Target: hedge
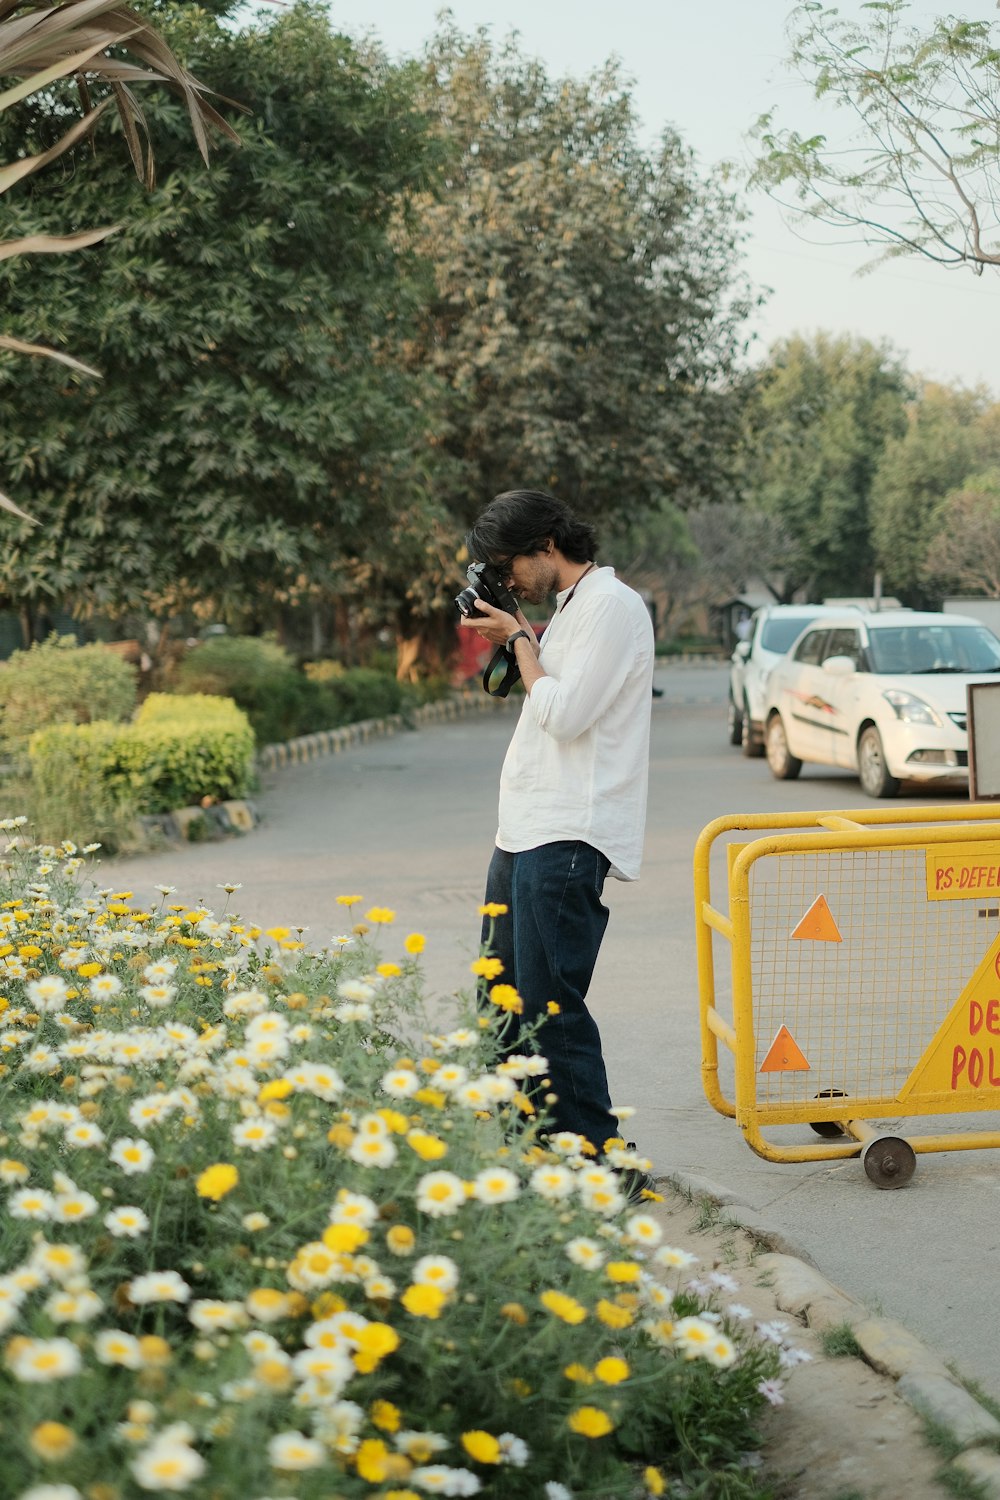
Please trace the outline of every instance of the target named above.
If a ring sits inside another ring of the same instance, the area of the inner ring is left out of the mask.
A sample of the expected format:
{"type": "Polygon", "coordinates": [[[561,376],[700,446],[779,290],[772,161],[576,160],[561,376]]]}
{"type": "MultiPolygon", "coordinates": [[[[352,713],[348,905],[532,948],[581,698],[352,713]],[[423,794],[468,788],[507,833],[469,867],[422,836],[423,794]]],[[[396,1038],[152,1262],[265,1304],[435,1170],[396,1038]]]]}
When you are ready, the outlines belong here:
{"type": "Polygon", "coordinates": [[[135,707],[137,692],[137,670],[100,644],[79,646],[74,637],[52,635],[43,643],[36,643],[27,651],[16,651],[0,667],[0,746],[16,755],[24,751],[32,733],[58,723],[87,723],[99,720],[122,721],[129,718],[135,707]]]}
{"type": "Polygon", "coordinates": [[[161,813],[210,798],[215,801],[244,796],[252,784],[255,740],[247,718],[229,699],[151,695],[134,724],[59,725],[35,734],[30,742],[34,821],[40,836],[59,840],[69,836],[78,842],[118,842],[124,826],[138,814],[161,813]]]}

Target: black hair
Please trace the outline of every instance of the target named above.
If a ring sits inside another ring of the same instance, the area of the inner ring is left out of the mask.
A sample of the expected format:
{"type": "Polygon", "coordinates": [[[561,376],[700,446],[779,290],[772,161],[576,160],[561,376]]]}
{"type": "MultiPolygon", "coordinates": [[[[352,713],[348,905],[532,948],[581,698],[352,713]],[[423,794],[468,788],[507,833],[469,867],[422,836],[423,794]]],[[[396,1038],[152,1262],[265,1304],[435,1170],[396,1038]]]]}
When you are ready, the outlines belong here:
{"type": "Polygon", "coordinates": [[[565,502],[544,491],[523,489],[508,491],[497,495],[481,514],[467,535],[466,545],[470,555],[478,561],[496,561],[512,555],[532,555],[544,550],[549,540],[571,562],[585,562],[595,558],[596,536],[593,526],[574,516],[565,502]]]}

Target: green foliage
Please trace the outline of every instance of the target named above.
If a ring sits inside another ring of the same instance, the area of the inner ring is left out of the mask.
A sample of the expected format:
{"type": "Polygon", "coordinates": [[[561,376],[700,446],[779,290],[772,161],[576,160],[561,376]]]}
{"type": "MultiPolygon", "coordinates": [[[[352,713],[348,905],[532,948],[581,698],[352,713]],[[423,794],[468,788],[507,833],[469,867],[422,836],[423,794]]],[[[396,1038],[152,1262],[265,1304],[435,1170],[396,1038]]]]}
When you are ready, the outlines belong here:
{"type": "Polygon", "coordinates": [[[198,803],[205,797],[218,801],[244,796],[253,782],[255,740],[246,717],[231,700],[215,699],[212,710],[206,713],[202,699],[168,698],[173,714],[162,701],[135,724],[119,726],[103,722],[77,726],[61,725],[39,732],[31,739],[32,812],[40,833],[52,841],[70,837],[76,842],[108,841],[109,831],[138,814],[155,814],[198,803]]]}
{"type": "Polygon", "coordinates": [[[0,748],[16,755],[25,749],[30,736],[38,729],[61,723],[85,724],[95,720],[120,721],[129,718],[135,707],[137,690],[136,669],[100,644],[79,646],[74,637],[52,635],[43,643],[37,643],[26,651],[16,651],[0,667],[0,748]]]}
{"type": "Polygon", "coordinates": [[[908,408],[906,428],[886,445],[872,493],[872,531],[876,556],[884,571],[886,586],[914,603],[933,602],[927,575],[928,552],[943,524],[947,495],[962,488],[969,476],[1000,463],[1000,408],[983,389],[971,390],[927,384],[908,408]]]}
{"type": "MultiPolygon", "coordinates": [[[[37,1016],[32,1049],[13,1049],[4,1083],[8,1162],[0,1227],[0,1259],[23,1292],[6,1310],[8,1362],[0,1402],[8,1463],[33,1487],[52,1475],[45,1443],[65,1439],[58,1479],[85,1494],[112,1472],[133,1495],[181,1477],[195,1495],[294,1495],[299,1500],[439,1493],[511,1500],[632,1500],[641,1481],[636,1460],[658,1466],[646,1489],[704,1500],[750,1500],[764,1491],[745,1455],[757,1445],[762,1381],[778,1373],[779,1349],[751,1333],[720,1290],[698,1295],[685,1285],[694,1256],[662,1241],[654,1204],[625,1205],[613,1174],[633,1153],[595,1163],[569,1133],[547,1140],[520,1093],[544,1072],[545,1024],[521,1032],[527,1051],[504,1061],[505,1010],[465,994],[446,1013],[423,1002],[418,934],[308,953],[281,928],[265,937],[242,913],[135,908],[121,896],[93,897],[64,851],[26,852],[0,874],[0,923],[28,935],[36,949],[29,974],[8,978],[11,1007],[37,1016]],[[64,958],[74,941],[88,962],[74,975],[64,958]]],[[[383,932],[394,914],[372,907],[367,920],[383,932]]]]}
{"type": "MultiPolygon", "coordinates": [[[[73,172],[42,171],[9,196],[15,233],[34,234],[56,220],[114,219],[122,230],[98,251],[0,264],[0,293],[13,331],[70,347],[105,375],[99,383],[0,355],[0,459],[40,527],[5,518],[0,553],[0,605],[32,608],[53,598],[76,610],[141,607],[167,617],[186,601],[212,601],[220,618],[251,600],[264,627],[278,605],[341,593],[342,573],[368,536],[387,528],[399,498],[417,496],[411,518],[418,526],[425,485],[415,454],[430,424],[424,381],[404,371],[392,348],[411,295],[399,257],[389,244],[388,221],[403,194],[427,175],[427,151],[406,73],[331,33],[325,10],[304,3],[235,32],[191,5],[173,13],[168,28],[179,50],[226,96],[248,105],[240,149],[222,148],[210,171],[194,156],[182,107],[163,97],[150,101],[149,116],[157,140],[158,186],[148,195],[122,171],[116,152],[71,152],[73,172]]],[[[63,103],[56,97],[0,120],[0,147],[45,142],[57,127],[63,103]]]]}
{"type": "Polygon", "coordinates": [[[897,357],[887,347],[876,347],[866,340],[820,333],[810,340],[798,335],[776,344],[758,373],[746,423],[743,489],[749,504],[773,517],[786,534],[785,597],[801,586],[813,596],[870,594],[874,559],[870,535],[872,489],[886,443],[905,430],[906,377],[897,357]]]}
{"type": "Polygon", "coordinates": [[[446,23],[427,49],[423,101],[447,160],[446,186],[419,199],[398,237],[429,265],[426,310],[418,339],[406,347],[410,361],[443,379],[449,393],[444,434],[432,438],[456,463],[442,490],[454,515],[467,519],[495,492],[527,483],[548,487],[594,518],[708,498],[725,486],[737,410],[731,378],[750,298],[737,270],[741,214],[718,180],[699,178],[690,151],[669,131],[652,154],[639,147],[633,101],[614,64],[583,80],[548,76],[542,64],[521,54],[513,42],[494,48],[484,28],[467,37],[446,23]]]}
{"type": "Polygon", "coordinates": [[[232,698],[246,712],[260,744],[281,742],[306,733],[400,712],[407,693],[391,674],[362,668],[345,668],[338,663],[311,663],[305,672],[300,671],[289,654],[274,641],[252,637],[219,636],[193,648],[182,661],[176,673],[176,688],[185,693],[221,694],[232,698]]]}
{"type": "Polygon", "coordinates": [[[859,1357],[863,1354],[861,1348],[850,1324],[844,1323],[823,1330],[821,1334],[821,1344],[824,1354],[828,1357],[859,1357]]]}

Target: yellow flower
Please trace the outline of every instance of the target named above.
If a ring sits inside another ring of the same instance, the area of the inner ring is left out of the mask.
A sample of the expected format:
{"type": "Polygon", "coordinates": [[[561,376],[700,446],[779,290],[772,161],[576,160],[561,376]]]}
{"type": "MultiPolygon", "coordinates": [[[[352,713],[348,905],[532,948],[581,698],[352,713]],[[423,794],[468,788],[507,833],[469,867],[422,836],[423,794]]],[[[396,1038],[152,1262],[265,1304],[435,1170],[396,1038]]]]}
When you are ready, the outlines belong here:
{"type": "Polygon", "coordinates": [[[385,978],[398,977],[402,972],[400,966],[393,962],[382,962],[377,967],[376,971],[381,977],[385,978]]]}
{"type": "Polygon", "coordinates": [[[383,1121],[388,1129],[395,1134],[404,1134],[408,1131],[410,1123],[409,1119],[399,1111],[386,1107],[378,1110],[377,1114],[383,1121]]]}
{"type": "Polygon", "coordinates": [[[373,1425],[384,1431],[391,1433],[398,1431],[401,1425],[401,1413],[399,1408],[387,1400],[379,1399],[373,1402],[370,1410],[370,1414],[373,1425]]]}
{"type": "Polygon", "coordinates": [[[600,1409],[592,1406],[582,1406],[571,1413],[567,1420],[568,1425],[572,1431],[589,1438],[596,1438],[609,1434],[613,1429],[614,1425],[607,1413],[600,1409]]]}
{"type": "Polygon", "coordinates": [[[355,1365],[360,1373],[371,1373],[377,1368],[382,1359],[396,1350],[400,1343],[400,1336],[389,1324],[378,1322],[368,1322],[354,1335],[358,1346],[353,1355],[355,1365]]]}
{"type": "Polygon", "coordinates": [[[504,1011],[521,1014],[523,1010],[523,1003],[516,989],[509,985],[494,985],[489,992],[490,1001],[504,1011]]]}
{"type": "Polygon", "coordinates": [[[508,905],[501,903],[491,902],[481,905],[478,909],[480,915],[486,916],[494,918],[508,913],[508,905]]]}
{"type": "Polygon", "coordinates": [[[366,920],[377,925],[387,925],[392,923],[395,919],[396,914],[393,910],[385,908],[373,907],[365,915],[366,920]]]}
{"type": "Polygon", "coordinates": [[[437,1160],[447,1154],[448,1148],[446,1143],[432,1134],[416,1129],[409,1131],[406,1137],[407,1143],[421,1159],[426,1161],[437,1160]]]}
{"type": "Polygon", "coordinates": [[[404,1225],[394,1225],[386,1232],[386,1245],[391,1253],[399,1257],[411,1255],[415,1247],[415,1235],[412,1229],[404,1225]]]}
{"type": "Polygon", "coordinates": [[[349,908],[358,903],[363,898],[359,895],[340,895],[336,897],[336,903],[349,908]]]}
{"type": "Polygon", "coordinates": [[[75,1435],[71,1429],[57,1421],[44,1421],[35,1427],[30,1436],[30,1443],[35,1452],[45,1461],[59,1461],[69,1456],[75,1447],[77,1440],[75,1435]]]}
{"type": "Polygon", "coordinates": [[[332,1144],[342,1150],[347,1150],[354,1141],[354,1132],[352,1127],[345,1122],[339,1122],[331,1127],[327,1134],[327,1140],[332,1144]]]}
{"type": "Polygon", "coordinates": [[[360,1477],[372,1483],[378,1483],[388,1477],[388,1467],[389,1451],[382,1440],[368,1439],[360,1444],[355,1459],[357,1471],[360,1477]]]}
{"type": "Polygon", "coordinates": [[[617,1357],[607,1357],[600,1360],[594,1367],[594,1374],[598,1380],[605,1384],[614,1385],[620,1383],[628,1378],[630,1374],[630,1368],[625,1360],[617,1357]]]}
{"type": "Polygon", "coordinates": [[[89,962],[77,967],[77,973],[84,978],[90,978],[95,977],[102,972],[102,964],[95,962],[89,962]]]}
{"type": "Polygon", "coordinates": [[[574,1362],[564,1368],[564,1376],[574,1382],[584,1384],[592,1384],[594,1379],[593,1375],[582,1363],[574,1362]]]}
{"type": "Polygon", "coordinates": [[[473,974],[489,980],[496,978],[503,972],[504,966],[498,958],[493,957],[481,956],[470,965],[470,969],[473,974]]]}
{"type": "Polygon", "coordinates": [[[649,1465],[644,1471],[643,1477],[647,1488],[651,1495],[658,1497],[663,1495],[666,1490],[666,1481],[658,1468],[649,1465]]]}
{"type": "Polygon", "coordinates": [[[400,1300],[411,1316],[437,1319],[447,1299],[447,1294],[437,1287],[421,1284],[415,1284],[408,1287],[400,1300]]]}
{"type": "Polygon", "coordinates": [[[517,1302],[506,1302],[499,1309],[500,1315],[519,1326],[525,1326],[529,1321],[529,1317],[523,1305],[517,1302]]]}
{"type": "Polygon", "coordinates": [[[437,1109],[442,1109],[447,1102],[447,1095],[441,1090],[431,1087],[427,1087],[417,1091],[413,1096],[414,1100],[437,1109]]]}
{"type": "Polygon", "coordinates": [[[587,1315],[586,1309],[578,1302],[567,1294],[551,1289],[541,1293],[540,1300],[543,1306],[555,1316],[570,1324],[577,1324],[583,1321],[587,1315]]]}
{"type": "Polygon", "coordinates": [[[547,1004],[547,1012],[551,1017],[561,1013],[561,1007],[556,1001],[549,1001],[547,1004]]]}
{"type": "Polygon", "coordinates": [[[483,1430],[472,1430],[462,1434],[461,1441],[463,1446],[472,1459],[481,1464],[498,1464],[501,1459],[501,1450],[499,1442],[495,1436],[483,1430]]]}
{"type": "Polygon", "coordinates": [[[410,933],[404,941],[404,947],[407,952],[412,955],[417,955],[423,952],[426,944],[426,940],[423,934],[417,933],[410,933]]]}
{"type": "Polygon", "coordinates": [[[631,1311],[605,1299],[600,1299],[595,1308],[597,1318],[607,1326],[614,1329],[620,1329],[630,1326],[634,1320],[634,1316],[631,1311]]]}
{"type": "Polygon", "coordinates": [[[239,1180],[239,1173],[235,1166],[225,1163],[216,1163],[203,1171],[196,1180],[196,1190],[199,1196],[218,1202],[236,1186],[239,1180]]]}
{"type": "Polygon", "coordinates": [[[145,1335],[139,1338],[139,1351],[142,1364],[149,1367],[157,1367],[169,1364],[172,1358],[172,1350],[165,1339],[156,1335],[145,1335]]]}
{"type": "Polygon", "coordinates": [[[640,1274],[640,1268],[637,1263],[624,1261],[608,1262],[604,1272],[610,1280],[617,1283],[633,1283],[639,1280],[640,1274]]]}
{"type": "Polygon", "coordinates": [[[369,1231],[360,1225],[351,1223],[335,1223],[328,1226],[324,1231],[322,1237],[323,1243],[330,1249],[338,1252],[351,1253],[366,1243],[369,1238],[369,1231]]]}
{"type": "Polygon", "coordinates": [[[286,1099],[294,1090],[294,1085],[286,1078],[277,1078],[264,1084],[257,1095],[258,1103],[262,1104],[271,1101],[286,1099]]]}

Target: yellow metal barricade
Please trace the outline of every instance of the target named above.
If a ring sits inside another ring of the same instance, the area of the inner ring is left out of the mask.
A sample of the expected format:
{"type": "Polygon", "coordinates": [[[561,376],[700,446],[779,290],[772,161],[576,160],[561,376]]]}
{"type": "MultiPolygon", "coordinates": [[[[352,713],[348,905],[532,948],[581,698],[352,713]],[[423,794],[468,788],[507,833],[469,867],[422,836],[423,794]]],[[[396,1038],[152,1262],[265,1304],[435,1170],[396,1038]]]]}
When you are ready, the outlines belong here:
{"type": "Polygon", "coordinates": [[[704,829],[696,846],[694,871],[704,1090],[717,1111],[736,1118],[751,1149],[769,1161],[792,1162],[861,1156],[866,1173],[880,1188],[902,1186],[915,1170],[915,1153],[1000,1146],[1000,1112],[985,1129],[903,1137],[879,1132],[869,1121],[904,1116],[1000,1111],[1000,812],[992,804],[824,813],[737,815],[717,819],[704,829]],[[721,839],[726,843],[728,911],[712,904],[711,853],[721,839]],[[730,948],[732,987],[728,1016],[716,990],[715,934],[730,948]],[[789,1126],[811,1127],[821,1140],[780,1145],[763,1138],[763,1128],[789,1126]],[[720,1077],[718,1041],[733,1054],[733,1099],[726,1097],[720,1077]],[[733,841],[733,834],[766,832],[748,842],[733,841]]]}

